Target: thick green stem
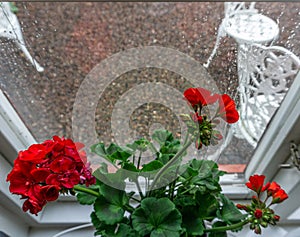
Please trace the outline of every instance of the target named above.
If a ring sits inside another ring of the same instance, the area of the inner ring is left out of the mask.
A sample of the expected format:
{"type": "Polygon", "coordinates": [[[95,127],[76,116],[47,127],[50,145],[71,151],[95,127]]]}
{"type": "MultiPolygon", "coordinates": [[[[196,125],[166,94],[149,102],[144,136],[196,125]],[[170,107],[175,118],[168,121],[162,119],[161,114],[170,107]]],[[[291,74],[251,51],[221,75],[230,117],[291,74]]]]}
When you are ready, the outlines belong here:
{"type": "Polygon", "coordinates": [[[182,155],[186,150],[192,143],[193,142],[192,139],[187,141],[179,152],[170,160],[169,161],[156,175],[150,187],[150,192],[154,189],[160,177],[175,163],[180,159],[182,155]]]}
{"type": "Polygon", "coordinates": [[[96,197],[100,197],[100,194],[97,192],[93,190],[86,187],[81,186],[79,185],[75,185],[73,189],[73,190],[82,192],[92,195],[96,197]]]}
{"type": "Polygon", "coordinates": [[[139,184],[139,181],[137,180],[136,179],[135,183],[137,187],[139,194],[142,200],[144,197],[143,193],[139,184]]]}
{"type": "Polygon", "coordinates": [[[141,160],[142,152],[143,151],[140,151],[138,159],[137,168],[138,169],[139,169],[141,160]]]}
{"type": "Polygon", "coordinates": [[[244,226],[244,225],[249,223],[249,220],[247,219],[245,220],[240,222],[232,225],[226,226],[215,227],[210,229],[205,229],[204,232],[223,232],[229,230],[233,230],[241,227],[244,226]]]}
{"type": "Polygon", "coordinates": [[[134,210],[135,209],[128,204],[127,204],[122,207],[126,208],[124,209],[130,213],[132,213],[134,210]]]}

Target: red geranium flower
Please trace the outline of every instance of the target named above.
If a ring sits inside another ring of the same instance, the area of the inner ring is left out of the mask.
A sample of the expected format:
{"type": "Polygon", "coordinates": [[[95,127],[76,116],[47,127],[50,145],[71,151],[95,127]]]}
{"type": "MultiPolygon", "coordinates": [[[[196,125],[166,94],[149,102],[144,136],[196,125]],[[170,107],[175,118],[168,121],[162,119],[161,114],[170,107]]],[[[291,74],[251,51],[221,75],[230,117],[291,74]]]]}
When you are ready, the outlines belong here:
{"type": "Polygon", "coordinates": [[[273,201],[272,199],[272,204],[277,203],[278,203],[282,202],[288,198],[288,195],[286,193],[283,189],[281,189],[279,190],[273,194],[272,193],[273,201]]]}
{"type": "Polygon", "coordinates": [[[223,94],[219,99],[219,114],[222,119],[229,123],[234,123],[238,121],[239,117],[239,115],[236,109],[236,106],[234,100],[231,99],[227,94],[223,94]]]}
{"type": "Polygon", "coordinates": [[[268,188],[267,190],[268,196],[270,196],[275,193],[281,189],[280,185],[275,182],[272,182],[268,188]]]}
{"type": "Polygon", "coordinates": [[[85,167],[86,159],[84,151],[79,154],[75,144],[72,140],[54,136],[52,140],[47,140],[40,144],[31,145],[27,150],[19,152],[18,156],[14,163],[14,167],[7,177],[7,181],[10,181],[10,186],[9,188],[11,193],[22,195],[22,198],[26,199],[23,205],[23,210],[25,211],[29,210],[32,214],[37,214],[48,201],[53,201],[57,199],[60,191],[65,193],[67,189],[71,189],[78,184],[84,184],[87,186],[96,182],[95,176],[92,176],[88,163],[85,167]]]}
{"type": "Polygon", "coordinates": [[[59,186],[55,185],[46,185],[41,188],[41,193],[43,196],[45,200],[49,201],[53,201],[57,199],[59,195],[59,190],[60,190],[59,186]]]}
{"type": "Polygon", "coordinates": [[[264,185],[265,176],[263,175],[256,175],[258,174],[251,176],[250,175],[249,182],[246,183],[246,186],[250,189],[254,191],[259,195],[259,193],[264,191],[268,188],[269,184],[264,185]]]}
{"type": "Polygon", "coordinates": [[[32,198],[28,199],[23,203],[23,207],[22,208],[24,212],[28,211],[29,209],[30,213],[37,215],[37,213],[41,211],[46,202],[47,201],[42,202],[41,200],[37,199],[30,199],[32,198]]]}
{"type": "Polygon", "coordinates": [[[52,147],[50,146],[45,146],[42,144],[32,144],[28,149],[24,151],[20,151],[18,156],[20,160],[25,161],[36,163],[40,163],[46,159],[47,159],[47,154],[51,151],[52,147]]]}
{"type": "Polygon", "coordinates": [[[200,87],[198,88],[190,88],[185,91],[184,94],[185,99],[190,103],[193,108],[197,107],[195,106],[200,106],[200,107],[215,103],[219,98],[221,96],[218,94],[214,94],[212,95],[210,91],[200,87]]]}

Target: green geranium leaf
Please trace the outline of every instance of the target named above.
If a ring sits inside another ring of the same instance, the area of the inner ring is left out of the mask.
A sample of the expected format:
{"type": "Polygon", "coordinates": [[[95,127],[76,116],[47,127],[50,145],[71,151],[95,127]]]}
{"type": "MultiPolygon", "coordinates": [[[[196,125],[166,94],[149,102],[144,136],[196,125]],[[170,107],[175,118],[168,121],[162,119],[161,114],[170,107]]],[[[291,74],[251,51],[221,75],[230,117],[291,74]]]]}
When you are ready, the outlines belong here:
{"type": "Polygon", "coordinates": [[[110,160],[121,160],[125,162],[126,160],[133,154],[128,151],[123,150],[119,150],[117,151],[116,151],[113,153],[109,155],[108,156],[110,160]]]}
{"type": "Polygon", "coordinates": [[[244,219],[247,215],[248,214],[242,214],[238,208],[234,205],[234,203],[225,196],[222,194],[220,194],[221,201],[223,204],[222,208],[221,210],[217,212],[217,217],[222,220],[226,223],[229,224],[233,224],[239,222],[244,219]]]}
{"type": "Polygon", "coordinates": [[[113,233],[116,227],[116,225],[108,225],[106,224],[102,221],[100,221],[95,212],[92,212],[91,215],[91,219],[92,223],[96,230],[97,231],[93,234],[96,236],[96,235],[107,236],[107,232],[108,233],[112,232],[113,233]]]}
{"type": "Polygon", "coordinates": [[[140,139],[135,141],[131,144],[129,144],[125,145],[134,151],[138,150],[144,152],[147,150],[148,146],[151,143],[146,139],[142,138],[140,139]]]}
{"type": "Polygon", "coordinates": [[[134,164],[130,162],[127,162],[123,164],[122,168],[126,170],[128,170],[134,172],[139,172],[139,171],[134,164]]]}
{"type": "Polygon", "coordinates": [[[158,160],[162,162],[164,164],[165,164],[175,155],[171,154],[165,154],[159,153],[159,155],[158,160]]]}
{"type": "Polygon", "coordinates": [[[113,204],[107,200],[107,199],[102,196],[101,196],[95,201],[94,208],[97,218],[102,222],[103,222],[108,225],[113,225],[121,221],[123,218],[125,211],[121,206],[113,204]]]}
{"type": "Polygon", "coordinates": [[[221,171],[220,172],[217,165],[214,161],[206,160],[198,160],[194,159],[189,162],[187,167],[186,170],[182,173],[181,177],[186,180],[188,180],[190,185],[197,185],[199,190],[204,193],[207,192],[212,192],[217,193],[221,190],[221,186],[219,184],[219,177],[225,173],[221,171]]]}
{"type": "Polygon", "coordinates": [[[186,206],[181,210],[183,221],[182,225],[185,229],[188,235],[197,236],[201,236],[204,232],[204,228],[203,221],[204,220],[199,217],[199,209],[195,206],[186,206]]]}
{"type": "Polygon", "coordinates": [[[109,235],[112,237],[137,237],[138,235],[136,231],[132,229],[133,228],[128,225],[123,223],[121,223],[118,227],[117,232],[113,235],[109,235]]]}
{"type": "Polygon", "coordinates": [[[125,211],[125,210],[124,206],[128,204],[129,200],[125,192],[121,190],[115,189],[109,186],[103,184],[103,185],[100,186],[100,192],[102,196],[98,197],[96,201],[95,200],[94,208],[96,215],[100,221],[101,221],[108,225],[112,225],[117,223],[121,221],[123,218],[125,211]]]}
{"type": "Polygon", "coordinates": [[[124,180],[128,177],[126,176],[129,172],[127,170],[123,169],[119,169],[114,173],[109,173],[108,171],[108,167],[106,163],[101,163],[101,166],[93,172],[93,174],[97,179],[103,181],[99,183],[104,183],[111,186],[116,187],[114,186],[118,185],[118,187],[125,188],[125,182],[124,180]]]}
{"type": "Polygon", "coordinates": [[[91,151],[95,153],[101,157],[105,158],[110,161],[114,163],[116,159],[117,160],[120,160],[125,162],[132,154],[132,151],[123,147],[121,147],[113,143],[111,143],[107,149],[103,143],[99,143],[91,146],[91,151]]]}
{"type": "Polygon", "coordinates": [[[202,194],[200,191],[197,191],[195,197],[196,201],[199,207],[199,211],[198,215],[202,218],[205,219],[211,216],[215,216],[217,210],[219,206],[219,203],[215,197],[209,193],[202,194]]]}
{"type": "Polygon", "coordinates": [[[160,146],[164,145],[167,141],[171,141],[174,140],[172,133],[166,130],[165,130],[157,129],[159,130],[155,130],[152,135],[152,139],[157,142],[158,142],[160,146]]]}
{"type": "Polygon", "coordinates": [[[133,228],[128,225],[123,223],[116,225],[114,225],[114,229],[108,228],[107,230],[103,231],[101,236],[104,237],[138,237],[138,236],[137,232],[132,229],[133,228]]]}
{"type": "MultiPolygon", "coordinates": [[[[76,194],[77,200],[78,200],[80,204],[85,205],[90,205],[94,203],[96,201],[97,197],[93,196],[95,195],[88,194],[84,192],[78,191],[76,191],[77,195],[76,194]]],[[[90,184],[89,189],[91,189],[95,191],[99,192],[99,186],[97,185],[91,185],[90,184]]],[[[84,187],[86,186],[84,185],[80,185],[84,187]]]]}
{"type": "Polygon", "coordinates": [[[143,168],[140,170],[143,172],[148,172],[153,171],[159,169],[163,166],[163,163],[157,160],[153,160],[155,161],[152,161],[147,164],[143,165],[143,168]]]}
{"type": "Polygon", "coordinates": [[[104,143],[97,143],[99,144],[95,144],[91,146],[91,151],[100,156],[101,157],[102,157],[106,158],[106,154],[107,155],[104,143]]]}
{"type": "Polygon", "coordinates": [[[179,140],[175,140],[171,142],[166,142],[166,144],[162,145],[160,149],[160,152],[164,154],[172,154],[174,155],[180,150],[181,146],[180,142],[179,140]]]}
{"type": "Polygon", "coordinates": [[[174,202],[176,206],[176,207],[180,207],[181,209],[181,207],[190,206],[196,206],[196,200],[191,196],[182,196],[179,194],[178,194],[175,199],[174,202]]]}
{"type": "Polygon", "coordinates": [[[95,228],[98,229],[99,226],[100,228],[101,222],[96,215],[97,214],[93,211],[90,216],[91,218],[92,223],[95,228]]]}
{"type": "Polygon", "coordinates": [[[114,188],[104,184],[100,186],[100,192],[110,203],[121,207],[127,204],[128,204],[129,200],[127,196],[125,191],[117,189],[114,188]]]}
{"type": "Polygon", "coordinates": [[[180,212],[176,209],[174,203],[167,198],[163,198],[159,199],[152,197],[146,198],[141,202],[141,206],[134,211],[132,215],[132,224],[134,229],[142,236],[148,235],[151,237],[170,236],[175,237],[179,237],[180,235],[182,219],[180,212]]]}
{"type": "Polygon", "coordinates": [[[93,225],[94,226],[96,230],[95,235],[100,235],[103,237],[137,237],[137,233],[127,224],[129,221],[127,218],[123,218],[122,223],[118,224],[110,225],[105,224],[105,223],[100,221],[97,216],[95,212],[92,212],[91,214],[91,218],[93,225]]]}

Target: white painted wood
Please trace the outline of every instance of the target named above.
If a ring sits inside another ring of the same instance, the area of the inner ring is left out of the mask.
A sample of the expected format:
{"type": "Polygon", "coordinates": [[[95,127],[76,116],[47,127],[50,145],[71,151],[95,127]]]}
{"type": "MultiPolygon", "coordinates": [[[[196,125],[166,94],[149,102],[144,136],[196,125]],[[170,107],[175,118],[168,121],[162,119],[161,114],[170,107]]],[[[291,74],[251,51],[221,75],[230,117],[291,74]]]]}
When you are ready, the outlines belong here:
{"type": "Polygon", "coordinates": [[[18,151],[22,150],[27,149],[30,144],[36,143],[36,141],[22,120],[16,112],[6,97],[0,89],[0,102],[1,100],[0,107],[0,152],[6,156],[12,164],[15,158],[16,158],[18,151]]]}
{"type": "Polygon", "coordinates": [[[248,179],[253,173],[258,173],[266,175],[267,179],[273,178],[278,171],[279,167],[288,157],[290,153],[290,141],[300,142],[300,136],[299,132],[300,128],[300,74],[299,72],[282,103],[269,125],[268,128],[261,139],[245,172],[245,178],[248,179]]]}
{"type": "Polygon", "coordinates": [[[5,208],[3,204],[0,204],[0,231],[4,232],[6,234],[11,237],[28,237],[28,234],[29,226],[21,220],[18,216],[13,213],[12,213],[10,209],[5,208]]]}

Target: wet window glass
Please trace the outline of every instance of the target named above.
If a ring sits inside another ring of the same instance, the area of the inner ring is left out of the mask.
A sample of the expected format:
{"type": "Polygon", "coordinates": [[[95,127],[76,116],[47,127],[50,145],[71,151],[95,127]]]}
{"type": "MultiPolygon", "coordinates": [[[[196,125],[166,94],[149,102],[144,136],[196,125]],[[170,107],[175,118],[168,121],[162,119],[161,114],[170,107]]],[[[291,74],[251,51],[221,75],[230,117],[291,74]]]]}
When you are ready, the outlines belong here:
{"type": "Polygon", "coordinates": [[[92,137],[104,142],[131,142],[134,138],[147,137],[157,128],[169,129],[176,137],[180,138],[185,129],[178,115],[188,110],[182,94],[188,87],[205,87],[216,93],[227,94],[234,98],[240,112],[240,122],[230,127],[222,127],[223,142],[210,150],[203,150],[197,155],[211,157],[221,164],[233,165],[233,172],[242,172],[249,161],[262,136],[265,129],[293,82],[299,69],[300,41],[300,2],[263,2],[238,4],[226,2],[139,2],[135,3],[123,2],[112,3],[106,2],[24,2],[8,3],[2,2],[0,10],[1,21],[0,26],[0,87],[12,104],[37,141],[40,142],[55,135],[70,137],[85,143],[85,139],[92,137]]]}

